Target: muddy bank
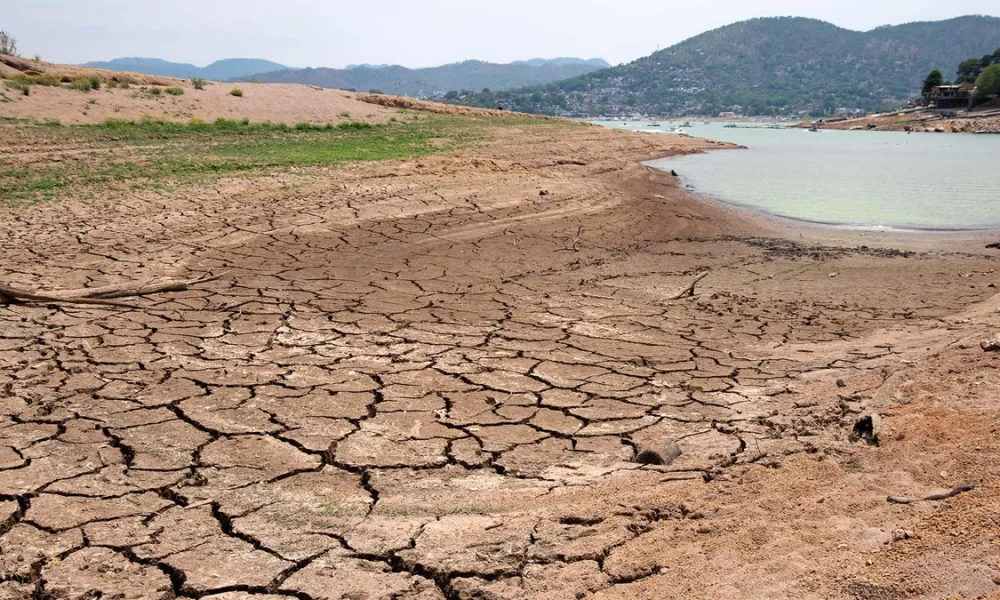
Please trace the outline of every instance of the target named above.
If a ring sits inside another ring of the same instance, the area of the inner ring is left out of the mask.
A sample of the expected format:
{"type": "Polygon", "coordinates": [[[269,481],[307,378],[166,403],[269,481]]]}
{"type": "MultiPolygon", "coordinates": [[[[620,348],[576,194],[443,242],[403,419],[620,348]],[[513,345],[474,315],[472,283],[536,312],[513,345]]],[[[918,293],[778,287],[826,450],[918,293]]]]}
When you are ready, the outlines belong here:
{"type": "Polygon", "coordinates": [[[774,223],[695,198],[639,160],[708,148],[698,140],[584,127],[527,125],[499,130],[496,141],[454,154],[328,170],[312,168],[170,192],[142,191],[114,202],[78,197],[0,213],[0,262],[5,282],[28,288],[95,286],[148,276],[227,275],[196,289],[141,298],[142,310],[41,304],[0,306],[0,591],[8,597],[80,597],[98,592],[130,598],[247,598],[274,594],[304,598],[869,598],[992,594],[997,576],[997,354],[983,352],[977,341],[1000,328],[995,255],[977,238],[875,236],[774,223]],[[977,487],[947,500],[898,505],[887,496],[921,496],[969,481],[977,487]],[[677,446],[668,465],[636,462],[641,448],[677,446]],[[677,293],[706,271],[689,297],[677,293]]]}

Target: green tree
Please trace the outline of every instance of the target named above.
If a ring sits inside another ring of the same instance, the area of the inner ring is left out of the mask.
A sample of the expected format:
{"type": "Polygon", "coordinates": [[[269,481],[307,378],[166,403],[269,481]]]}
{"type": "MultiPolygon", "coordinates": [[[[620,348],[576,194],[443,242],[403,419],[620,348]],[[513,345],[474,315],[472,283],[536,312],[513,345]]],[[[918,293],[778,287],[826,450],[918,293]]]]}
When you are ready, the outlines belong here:
{"type": "Polygon", "coordinates": [[[984,101],[993,96],[1000,96],[1000,64],[995,64],[985,68],[976,81],[976,99],[980,101],[984,101]]]}
{"type": "Polygon", "coordinates": [[[446,100],[455,100],[457,99],[459,95],[457,91],[453,90],[448,92],[444,96],[446,100]]]}
{"type": "Polygon", "coordinates": [[[933,69],[923,81],[922,94],[928,94],[933,87],[943,85],[944,81],[943,73],[938,69],[933,69]]]}
{"type": "Polygon", "coordinates": [[[961,62],[958,66],[956,82],[959,83],[974,83],[983,69],[979,59],[971,58],[961,62]]]}
{"type": "Polygon", "coordinates": [[[3,54],[15,56],[17,55],[17,42],[15,38],[4,31],[0,30],[0,54],[3,54]]]}

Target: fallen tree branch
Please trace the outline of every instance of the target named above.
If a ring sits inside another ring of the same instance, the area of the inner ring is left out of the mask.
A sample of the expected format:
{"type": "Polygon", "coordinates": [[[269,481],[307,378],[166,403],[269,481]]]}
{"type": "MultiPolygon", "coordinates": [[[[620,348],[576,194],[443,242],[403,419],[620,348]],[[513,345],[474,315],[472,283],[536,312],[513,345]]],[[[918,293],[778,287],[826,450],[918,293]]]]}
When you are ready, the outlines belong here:
{"type": "Polygon", "coordinates": [[[975,484],[968,483],[959,486],[947,492],[941,493],[915,498],[897,497],[889,496],[886,502],[898,504],[911,504],[923,501],[937,501],[944,500],[975,489],[975,484]]]}
{"type": "Polygon", "coordinates": [[[227,275],[223,273],[215,276],[209,274],[193,280],[182,280],[167,278],[153,278],[136,282],[131,282],[100,287],[61,291],[53,294],[58,297],[77,298],[97,298],[106,299],[141,296],[158,293],[182,291],[188,290],[191,286],[216,280],[227,275]]]}
{"type": "Polygon", "coordinates": [[[668,300],[677,300],[687,296],[693,296],[695,291],[695,286],[710,273],[705,272],[699,275],[684,288],[674,295],[669,297],[668,300]]]}
{"type": "Polygon", "coordinates": [[[4,304],[28,302],[43,303],[66,303],[86,305],[92,305],[111,306],[133,308],[141,308],[136,305],[111,300],[107,300],[88,298],[71,298],[54,296],[13,288],[0,284],[0,305],[4,304]]]}
{"type": "Polygon", "coordinates": [[[143,296],[156,293],[188,290],[191,286],[219,279],[226,274],[216,275],[207,274],[199,278],[191,280],[182,280],[167,278],[153,278],[136,282],[130,282],[99,287],[47,292],[40,292],[19,289],[0,284],[0,304],[19,302],[58,303],[122,307],[136,309],[141,307],[137,305],[123,302],[117,302],[110,299],[143,296]]]}

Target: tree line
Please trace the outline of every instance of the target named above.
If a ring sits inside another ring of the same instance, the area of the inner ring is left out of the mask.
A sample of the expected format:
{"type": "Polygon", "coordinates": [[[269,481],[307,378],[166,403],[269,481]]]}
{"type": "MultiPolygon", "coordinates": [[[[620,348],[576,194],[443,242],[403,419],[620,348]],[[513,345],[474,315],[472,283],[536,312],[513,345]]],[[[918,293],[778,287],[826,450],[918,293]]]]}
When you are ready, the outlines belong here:
{"type": "MultiPolygon", "coordinates": [[[[966,83],[975,85],[976,90],[974,101],[980,103],[1000,94],[1000,47],[997,50],[980,58],[970,58],[960,62],[956,70],[956,77],[954,83],[958,85],[966,83]]],[[[922,92],[925,96],[935,87],[954,84],[950,81],[945,80],[944,75],[940,69],[933,69],[923,81],[922,92]]]]}

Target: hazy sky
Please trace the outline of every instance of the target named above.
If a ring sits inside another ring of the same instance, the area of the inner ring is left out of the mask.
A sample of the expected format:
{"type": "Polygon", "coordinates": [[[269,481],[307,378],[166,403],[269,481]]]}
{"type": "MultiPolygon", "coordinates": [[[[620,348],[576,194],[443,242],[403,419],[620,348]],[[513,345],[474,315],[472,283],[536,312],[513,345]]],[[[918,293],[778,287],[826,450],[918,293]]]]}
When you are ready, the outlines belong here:
{"type": "Polygon", "coordinates": [[[966,14],[1000,14],[999,0],[691,0],[329,0],[0,0],[0,27],[18,37],[21,54],[60,63],[77,63],[126,56],[147,56],[202,65],[226,57],[260,57],[292,66],[343,66],[353,63],[390,63],[414,67],[431,66],[473,58],[499,62],[536,57],[575,56],[604,58],[613,64],[627,62],[707,30],[751,17],[792,15],[819,18],[847,28],[865,30],[884,24],[943,19],[966,14]]]}

